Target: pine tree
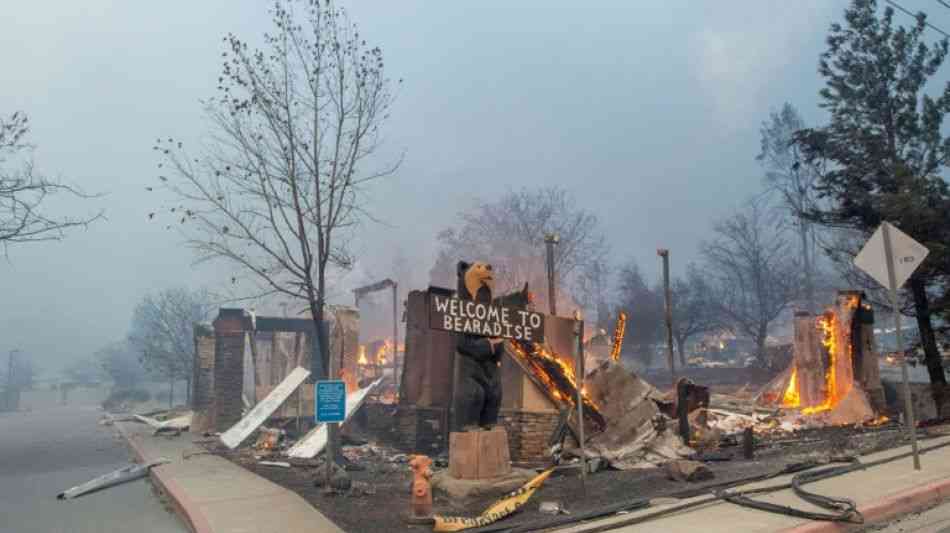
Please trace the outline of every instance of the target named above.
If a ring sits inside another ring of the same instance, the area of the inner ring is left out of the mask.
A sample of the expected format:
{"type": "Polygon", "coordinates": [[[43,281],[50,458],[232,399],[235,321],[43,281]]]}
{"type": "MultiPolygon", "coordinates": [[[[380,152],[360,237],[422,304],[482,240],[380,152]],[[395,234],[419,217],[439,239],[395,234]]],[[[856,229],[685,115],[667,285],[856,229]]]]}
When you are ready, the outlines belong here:
{"type": "MultiPolygon", "coordinates": [[[[828,48],[821,56],[819,70],[826,83],[820,94],[822,106],[830,112],[830,122],[825,126],[799,131],[795,140],[812,161],[824,162],[824,171],[818,180],[818,192],[826,202],[808,212],[809,219],[827,227],[855,231],[866,238],[886,219],[932,250],[929,257],[907,284],[909,307],[916,318],[926,362],[938,404],[946,382],[932,326],[933,303],[942,301],[948,277],[948,227],[945,214],[950,212],[948,185],[941,175],[950,157],[950,140],[942,135],[941,127],[950,108],[950,83],[934,97],[924,93],[928,81],[938,72],[948,53],[948,39],[928,45],[926,15],[919,13],[913,26],[906,28],[894,23],[894,11],[888,6],[879,17],[875,0],[854,0],[845,13],[845,24],[832,24],[827,40],[828,48]]],[[[849,261],[856,250],[841,250],[849,261]]]]}

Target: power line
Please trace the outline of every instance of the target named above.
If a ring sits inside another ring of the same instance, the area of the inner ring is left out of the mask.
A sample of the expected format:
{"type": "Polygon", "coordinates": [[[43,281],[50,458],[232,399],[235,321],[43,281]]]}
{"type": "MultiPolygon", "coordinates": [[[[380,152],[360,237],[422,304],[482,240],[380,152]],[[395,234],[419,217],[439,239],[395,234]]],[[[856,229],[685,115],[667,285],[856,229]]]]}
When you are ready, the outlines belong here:
{"type": "MultiPolygon", "coordinates": [[[[885,0],[888,4],[895,8],[916,19],[918,15],[906,9],[895,2],[891,0],[885,0]]],[[[950,38],[950,34],[938,28],[929,22],[925,22],[926,26],[927,26],[943,35],[948,38],[950,38]]],[[[942,5],[944,3],[940,0],[937,0],[940,1],[942,5]]],[[[922,11],[919,13],[923,13],[922,11]]]]}
{"type": "Polygon", "coordinates": [[[943,0],[936,0],[938,3],[949,9],[950,9],[950,4],[943,0]]]}

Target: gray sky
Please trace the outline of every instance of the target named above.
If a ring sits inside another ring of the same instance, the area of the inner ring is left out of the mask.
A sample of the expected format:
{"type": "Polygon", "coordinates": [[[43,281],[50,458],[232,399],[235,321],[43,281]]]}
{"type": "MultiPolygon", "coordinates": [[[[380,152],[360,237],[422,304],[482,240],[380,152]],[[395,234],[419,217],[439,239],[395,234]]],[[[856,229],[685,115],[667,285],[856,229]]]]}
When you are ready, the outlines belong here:
{"type": "MultiPolygon", "coordinates": [[[[598,213],[618,261],[634,258],[654,277],[657,245],[672,248],[675,271],[695,256],[698,242],[707,236],[710,223],[762,186],[756,161],[760,122],[785,100],[794,103],[811,124],[823,118],[816,105],[820,80],[815,70],[829,23],[840,16],[846,2],[840,0],[760,1],[469,2],[365,0],[345,3],[367,39],[383,48],[390,77],[405,79],[386,130],[388,154],[407,152],[398,176],[376,187],[373,210],[394,227],[371,225],[362,230],[361,245],[367,264],[387,265],[397,244],[418,267],[418,282],[425,283],[438,232],[476,196],[490,198],[507,189],[555,183],[576,194],[578,203],[598,213]]],[[[17,346],[47,369],[86,355],[125,334],[133,307],[145,292],[179,284],[196,287],[230,275],[226,265],[195,268],[179,236],[145,217],[165,199],[144,189],[155,182],[157,161],[150,148],[157,137],[197,138],[205,128],[198,100],[213,95],[224,35],[229,31],[254,39],[267,28],[266,2],[247,0],[132,2],[125,0],[36,0],[6,4],[0,26],[0,63],[5,68],[0,90],[0,113],[22,110],[31,116],[36,163],[47,172],[108,196],[88,203],[53,203],[49,206],[74,215],[105,207],[108,219],[61,242],[16,246],[0,265],[0,353],[17,346]]],[[[935,3],[907,1],[906,7],[927,9],[935,22],[950,25],[950,12],[935,3]]]]}

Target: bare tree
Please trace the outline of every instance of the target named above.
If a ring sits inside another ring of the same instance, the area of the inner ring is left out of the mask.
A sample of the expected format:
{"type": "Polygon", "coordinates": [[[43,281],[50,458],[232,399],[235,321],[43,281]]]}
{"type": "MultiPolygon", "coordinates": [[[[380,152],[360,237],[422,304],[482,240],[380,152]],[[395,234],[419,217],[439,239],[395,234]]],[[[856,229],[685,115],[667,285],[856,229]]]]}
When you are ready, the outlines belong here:
{"type": "Polygon", "coordinates": [[[580,303],[586,307],[595,311],[597,319],[597,328],[607,329],[611,319],[610,312],[611,286],[610,282],[611,268],[604,259],[596,259],[579,271],[577,276],[576,291],[580,303]]]}
{"type": "Polygon", "coordinates": [[[625,345],[632,346],[635,357],[648,367],[652,362],[657,343],[661,340],[664,315],[664,303],[661,291],[649,288],[637,264],[631,260],[619,270],[618,298],[617,306],[627,314],[625,345]]]}
{"type": "Polygon", "coordinates": [[[808,310],[816,313],[815,288],[817,239],[814,224],[808,215],[816,209],[820,200],[817,185],[822,172],[823,160],[806,157],[799,144],[795,142],[797,133],[806,129],[806,125],[797,110],[790,103],[785,103],[780,111],[771,113],[768,121],[761,125],[761,150],[756,158],[767,172],[765,178],[769,191],[779,196],[783,209],[788,212],[801,242],[801,261],[805,279],[804,294],[808,310]]]}
{"type": "Polygon", "coordinates": [[[686,271],[686,278],[675,278],[671,285],[671,290],[673,317],[673,336],[677,347],[681,368],[686,366],[685,346],[689,339],[697,335],[721,328],[721,318],[714,301],[712,288],[707,282],[704,275],[695,264],[688,264],[686,271]]]}
{"type": "Polygon", "coordinates": [[[193,291],[183,288],[173,288],[146,295],[134,310],[128,342],[138,353],[141,361],[148,370],[159,374],[168,379],[173,394],[174,381],[184,379],[187,385],[186,398],[190,404],[192,373],[194,362],[194,324],[209,319],[212,309],[207,293],[203,291],[193,291]]]}
{"type": "Polygon", "coordinates": [[[765,361],[765,344],[770,326],[800,294],[801,279],[800,267],[795,260],[781,220],[768,215],[768,206],[759,198],[749,202],[747,206],[733,215],[715,223],[713,229],[716,237],[702,244],[702,253],[713,280],[714,300],[734,331],[749,337],[756,343],[758,360],[765,361]]]}
{"type": "Polygon", "coordinates": [[[555,249],[555,266],[561,287],[575,286],[577,272],[603,260],[608,248],[596,216],[592,213],[577,206],[565,190],[557,187],[546,187],[534,190],[509,191],[493,202],[480,201],[472,208],[459,214],[460,225],[442,231],[438,237],[441,246],[437,262],[431,273],[433,283],[454,286],[456,261],[464,258],[485,260],[492,263],[499,292],[517,289],[524,279],[526,265],[535,264],[543,270],[544,242],[544,235],[555,232],[561,238],[555,249]]]}
{"type": "Polygon", "coordinates": [[[144,380],[146,371],[136,354],[135,349],[126,339],[108,344],[96,352],[94,356],[102,372],[112,380],[115,388],[121,390],[133,388],[144,380]]]}
{"type": "MultiPolygon", "coordinates": [[[[382,50],[368,46],[344,10],[319,0],[276,0],[271,11],[273,27],[265,36],[265,49],[255,49],[235,35],[227,35],[223,69],[218,81],[219,96],[206,103],[206,111],[214,131],[198,156],[186,154],[181,142],[160,140],[156,146],[175,179],[160,176],[183,203],[170,209],[185,226],[189,244],[198,252],[200,260],[223,259],[238,267],[265,292],[305,301],[318,331],[322,331],[327,293],[327,272],[331,267],[348,268],[352,265],[347,236],[368,213],[363,208],[364,186],[395,171],[399,162],[376,170],[364,170],[379,144],[381,128],[393,100],[390,80],[385,77],[382,50]]],[[[318,336],[324,370],[329,365],[327,339],[318,336]]]]}
{"type": "Polygon", "coordinates": [[[29,121],[25,114],[16,111],[8,118],[0,117],[0,243],[5,249],[9,244],[40,241],[61,240],[69,228],[84,227],[103,216],[101,212],[87,217],[55,217],[46,213],[43,207],[44,201],[55,194],[62,193],[79,198],[91,197],[78,189],[44,176],[37,171],[31,157],[33,147],[25,141],[29,131],[29,121]]]}

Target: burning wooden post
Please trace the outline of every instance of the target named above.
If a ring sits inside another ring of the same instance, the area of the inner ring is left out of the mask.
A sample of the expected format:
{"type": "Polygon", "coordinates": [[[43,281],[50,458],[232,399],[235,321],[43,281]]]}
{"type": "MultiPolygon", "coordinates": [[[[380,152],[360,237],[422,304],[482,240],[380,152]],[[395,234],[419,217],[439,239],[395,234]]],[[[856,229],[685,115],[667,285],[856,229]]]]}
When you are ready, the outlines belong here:
{"type": "Polygon", "coordinates": [[[795,337],[792,363],[788,370],[767,386],[759,398],[760,402],[799,410],[804,415],[827,414],[822,423],[841,424],[863,422],[873,418],[875,409],[884,408],[877,358],[873,345],[873,317],[868,315],[870,307],[862,303],[863,294],[858,291],[840,291],[834,305],[817,318],[806,312],[796,313],[794,320],[795,337]],[[879,398],[872,402],[868,398],[879,398]]]}
{"type": "Polygon", "coordinates": [[[826,370],[826,357],[823,351],[818,332],[815,318],[810,312],[800,312],[795,314],[794,323],[794,340],[793,357],[788,385],[781,399],[782,406],[793,408],[811,408],[820,405],[824,399],[823,389],[826,370]]]}

